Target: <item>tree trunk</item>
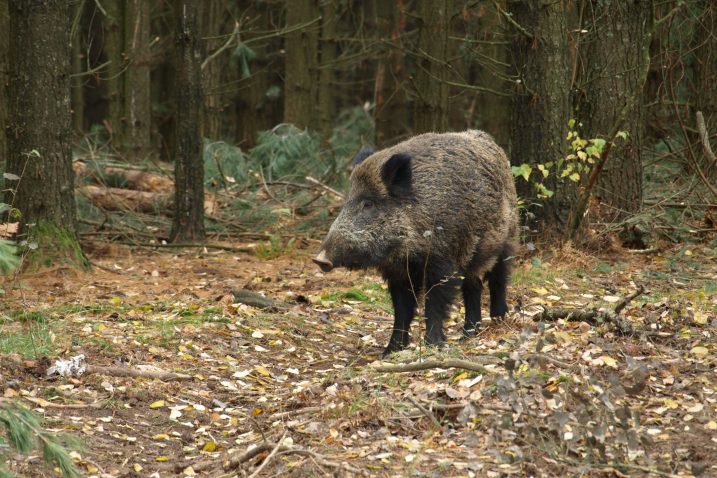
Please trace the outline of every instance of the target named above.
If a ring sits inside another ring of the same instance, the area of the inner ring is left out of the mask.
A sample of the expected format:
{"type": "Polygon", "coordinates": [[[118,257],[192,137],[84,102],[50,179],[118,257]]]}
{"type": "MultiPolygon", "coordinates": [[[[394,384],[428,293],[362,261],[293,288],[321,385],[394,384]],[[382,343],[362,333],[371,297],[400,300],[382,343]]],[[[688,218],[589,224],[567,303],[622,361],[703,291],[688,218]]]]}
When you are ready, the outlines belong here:
{"type": "Polygon", "coordinates": [[[82,37],[82,19],[85,2],[81,1],[76,4],[73,14],[76,21],[76,28],[71,39],[72,51],[72,64],[71,69],[73,76],[71,83],[71,95],[72,121],[73,129],[76,134],[82,134],[84,130],[84,79],[82,75],[85,63],[83,61],[84,55],[82,37]]]}
{"type": "Polygon", "coordinates": [[[404,31],[404,10],[403,0],[390,1],[386,0],[375,0],[376,21],[379,40],[383,42],[382,53],[378,61],[374,89],[375,114],[374,112],[376,146],[382,148],[394,143],[395,139],[410,130],[407,124],[406,92],[402,86],[405,74],[405,65],[403,52],[394,44],[400,42],[404,31]]]}
{"type": "Polygon", "coordinates": [[[173,91],[175,99],[175,123],[173,139],[175,146],[175,210],[170,237],[172,241],[185,242],[203,241],[205,237],[204,220],[204,182],[202,132],[203,103],[201,66],[202,58],[202,51],[198,29],[200,14],[200,3],[195,0],[174,0],[174,8],[176,35],[175,68],[173,91]]]}
{"type": "Polygon", "coordinates": [[[642,148],[643,128],[642,73],[649,59],[649,52],[642,52],[643,38],[650,23],[652,11],[643,0],[588,0],[583,29],[590,32],[591,37],[585,40],[586,56],[584,63],[587,69],[586,76],[581,82],[585,87],[577,118],[583,125],[582,138],[600,137],[605,139],[618,119],[625,104],[634,100],[634,106],[621,129],[629,134],[626,140],[618,140],[611,151],[609,159],[601,173],[594,196],[601,199],[611,210],[608,217],[600,218],[606,220],[620,220],[628,213],[639,211],[642,201],[642,148]]]}
{"type": "MultiPolygon", "coordinates": [[[[564,0],[545,2],[541,0],[508,0],[510,16],[522,30],[515,27],[512,45],[513,64],[520,81],[516,86],[511,109],[511,141],[510,156],[514,165],[526,164],[535,165],[558,160],[567,154],[565,141],[570,113],[570,75],[565,4],[564,0]]],[[[568,184],[552,179],[546,186],[555,193],[535,215],[549,226],[561,232],[567,218],[571,196],[568,184]]],[[[517,183],[520,196],[528,198],[533,195],[531,186],[520,179],[517,183]]]]}
{"type": "Polygon", "coordinates": [[[322,6],[321,57],[321,67],[319,76],[318,95],[318,105],[321,131],[324,141],[328,142],[335,116],[335,105],[334,64],[337,54],[336,31],[337,16],[336,7],[336,0],[325,0],[322,6]]]}
{"type": "Polygon", "coordinates": [[[127,63],[126,69],[123,75],[124,91],[124,102],[123,115],[125,131],[123,135],[125,142],[122,148],[128,160],[134,162],[144,159],[151,153],[151,110],[150,87],[150,26],[151,2],[144,0],[127,0],[125,5],[124,52],[127,63]]]}
{"type": "MultiPolygon", "coordinates": [[[[223,72],[227,67],[231,49],[227,49],[224,53],[210,61],[206,65],[202,72],[204,91],[204,112],[205,116],[204,131],[205,136],[211,140],[220,140],[224,139],[223,131],[224,99],[220,90],[223,77],[223,72]]],[[[202,20],[203,26],[202,30],[203,36],[207,39],[205,44],[207,57],[224,45],[227,40],[225,36],[231,34],[231,28],[228,32],[224,30],[227,14],[224,1],[218,0],[206,0],[202,20]]]]}
{"type": "Polygon", "coordinates": [[[29,266],[45,266],[57,261],[81,265],[85,264],[77,239],[71,150],[70,73],[70,13],[67,0],[9,0],[10,46],[9,123],[7,171],[20,177],[20,181],[7,181],[6,187],[15,189],[7,194],[6,201],[20,211],[20,233],[39,247],[27,257],[29,266]]]}
{"type": "Polygon", "coordinates": [[[416,62],[417,68],[414,85],[415,91],[413,119],[414,133],[435,132],[445,132],[448,126],[448,86],[445,82],[447,69],[447,49],[450,14],[449,7],[451,2],[447,0],[419,1],[417,7],[417,14],[421,23],[419,34],[417,57],[416,62]]]}
{"type": "Polygon", "coordinates": [[[286,28],[297,28],[285,35],[284,122],[291,123],[300,128],[307,128],[316,129],[318,125],[313,111],[317,101],[317,51],[319,24],[317,20],[319,16],[316,0],[287,0],[286,7],[286,28]]]}
{"type": "Polygon", "coordinates": [[[5,163],[7,156],[7,146],[6,131],[8,116],[7,106],[8,102],[7,87],[9,75],[9,62],[8,58],[9,52],[9,33],[8,0],[0,0],[0,164],[5,163]]]}
{"type": "Polygon", "coordinates": [[[124,143],[123,111],[124,103],[123,74],[126,64],[123,54],[124,43],[123,39],[124,9],[125,0],[107,0],[104,4],[106,14],[103,18],[103,48],[108,62],[107,75],[105,81],[107,90],[108,112],[108,127],[113,146],[118,150],[124,143]]]}
{"type": "MultiPolygon", "coordinates": [[[[695,51],[695,89],[693,93],[695,111],[702,111],[705,119],[708,135],[717,131],[717,6],[713,0],[703,0],[700,3],[701,11],[700,19],[697,23],[695,33],[697,49],[695,51]]],[[[700,155],[703,159],[701,163],[701,167],[710,180],[717,181],[717,165],[713,164],[705,155],[700,155]]],[[[694,120],[694,115],[690,120],[694,120]]]]}

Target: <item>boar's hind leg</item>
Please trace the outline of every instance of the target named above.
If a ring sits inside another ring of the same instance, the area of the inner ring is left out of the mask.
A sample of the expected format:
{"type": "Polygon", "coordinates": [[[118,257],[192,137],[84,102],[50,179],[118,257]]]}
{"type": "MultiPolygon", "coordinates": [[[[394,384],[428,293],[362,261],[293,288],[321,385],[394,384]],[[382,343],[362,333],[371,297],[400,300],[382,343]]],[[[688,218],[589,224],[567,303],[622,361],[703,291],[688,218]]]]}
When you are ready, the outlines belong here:
{"type": "Polygon", "coordinates": [[[504,317],[508,310],[506,300],[506,294],[507,284],[510,272],[510,265],[511,247],[506,244],[503,248],[493,269],[486,274],[490,290],[490,317],[504,317]]]}
{"type": "Polygon", "coordinates": [[[475,335],[480,327],[481,317],[481,298],[483,286],[480,278],[472,275],[467,275],[464,280],[462,286],[462,292],[464,300],[465,312],[465,317],[464,334],[466,337],[475,335]]]}
{"type": "Polygon", "coordinates": [[[384,357],[396,351],[399,351],[408,346],[410,335],[409,336],[410,325],[415,313],[416,305],[416,295],[412,290],[409,282],[400,280],[389,280],[389,290],[394,308],[394,322],[393,331],[389,343],[383,353],[384,357]]]}

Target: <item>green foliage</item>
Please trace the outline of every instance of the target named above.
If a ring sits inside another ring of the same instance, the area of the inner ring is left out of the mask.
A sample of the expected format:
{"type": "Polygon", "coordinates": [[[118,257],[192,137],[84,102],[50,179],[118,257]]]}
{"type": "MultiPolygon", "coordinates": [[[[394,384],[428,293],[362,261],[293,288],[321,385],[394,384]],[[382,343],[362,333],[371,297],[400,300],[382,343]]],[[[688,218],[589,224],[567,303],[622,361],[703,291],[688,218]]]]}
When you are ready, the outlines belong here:
{"type": "Polygon", "coordinates": [[[365,108],[361,107],[346,108],[339,114],[329,140],[330,145],[334,155],[339,158],[350,158],[365,145],[375,143],[374,126],[374,122],[373,118],[365,108]]]}
{"type": "Polygon", "coordinates": [[[238,147],[221,141],[215,142],[205,139],[204,142],[204,175],[206,187],[210,189],[229,188],[232,184],[247,185],[250,181],[250,176],[248,172],[247,159],[243,151],[238,147]]]}
{"type": "MultiPolygon", "coordinates": [[[[561,181],[567,180],[577,183],[588,176],[593,167],[603,152],[606,145],[606,140],[601,138],[585,139],[580,136],[578,129],[583,123],[576,123],[575,118],[568,121],[569,131],[566,138],[570,146],[570,152],[563,158],[536,164],[535,169],[529,163],[511,167],[514,177],[521,177],[532,185],[537,197],[544,200],[553,196],[555,192],[547,187],[548,179],[552,178],[561,181]],[[537,169],[537,174],[531,174],[537,169]]],[[[616,135],[624,140],[628,138],[628,132],[621,131],[616,135]]]]}
{"type": "Polygon", "coordinates": [[[0,317],[0,354],[18,354],[26,358],[35,358],[50,355],[54,352],[54,345],[53,343],[54,335],[43,315],[39,317],[37,313],[24,313],[12,318],[6,317],[0,317]]]}
{"type": "Polygon", "coordinates": [[[295,238],[292,238],[285,242],[283,240],[279,235],[271,235],[268,242],[258,245],[255,250],[255,255],[262,259],[272,259],[289,253],[293,250],[295,243],[295,238]]]}
{"type": "Polygon", "coordinates": [[[290,124],[281,124],[270,130],[261,132],[258,136],[258,144],[249,151],[250,162],[252,166],[258,166],[267,181],[273,181],[282,178],[298,178],[303,179],[306,175],[324,172],[329,169],[324,165],[320,155],[320,137],[315,133],[300,129],[290,124]]]}
{"type": "MultiPolygon", "coordinates": [[[[67,435],[56,434],[45,431],[41,425],[39,417],[31,411],[17,404],[12,403],[0,403],[0,445],[6,444],[10,449],[26,455],[36,450],[42,453],[43,460],[47,465],[51,465],[60,469],[63,477],[72,478],[79,476],[67,448],[76,448],[78,443],[67,435]]],[[[6,462],[8,455],[5,448],[0,446],[0,462],[6,462]]],[[[4,466],[0,464],[0,476],[13,476],[4,466]]]]}
{"type": "Polygon", "coordinates": [[[17,249],[16,244],[12,241],[4,239],[0,239],[0,273],[7,274],[14,272],[17,268],[20,262],[20,258],[17,253],[17,249]]]}
{"type": "Polygon", "coordinates": [[[242,74],[242,79],[250,78],[251,74],[249,66],[249,62],[256,58],[257,55],[255,51],[243,42],[239,42],[235,48],[232,52],[232,58],[236,59],[239,62],[242,74]]]}

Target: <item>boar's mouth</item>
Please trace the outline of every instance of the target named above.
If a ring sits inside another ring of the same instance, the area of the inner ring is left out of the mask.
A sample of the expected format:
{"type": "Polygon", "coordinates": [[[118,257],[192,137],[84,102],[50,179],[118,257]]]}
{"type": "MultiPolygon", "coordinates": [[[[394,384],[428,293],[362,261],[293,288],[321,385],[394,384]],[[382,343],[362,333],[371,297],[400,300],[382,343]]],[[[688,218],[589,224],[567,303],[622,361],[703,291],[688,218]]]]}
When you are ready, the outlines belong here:
{"type": "Polygon", "coordinates": [[[323,272],[330,272],[334,267],[332,261],[327,257],[326,250],[321,250],[315,258],[313,258],[313,262],[314,262],[320,267],[323,272]]]}

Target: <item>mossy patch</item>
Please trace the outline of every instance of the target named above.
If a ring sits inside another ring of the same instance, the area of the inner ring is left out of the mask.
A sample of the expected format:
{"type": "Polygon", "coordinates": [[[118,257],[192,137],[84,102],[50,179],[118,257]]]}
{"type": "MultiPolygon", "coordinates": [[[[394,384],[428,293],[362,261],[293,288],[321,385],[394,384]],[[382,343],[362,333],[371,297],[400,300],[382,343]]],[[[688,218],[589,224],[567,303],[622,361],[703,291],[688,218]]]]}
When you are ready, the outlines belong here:
{"type": "Polygon", "coordinates": [[[27,251],[23,264],[24,271],[34,272],[47,268],[61,266],[70,266],[85,270],[89,268],[89,263],[84,255],[74,232],[65,227],[59,226],[46,221],[40,221],[29,229],[27,243],[34,246],[27,251]]]}

